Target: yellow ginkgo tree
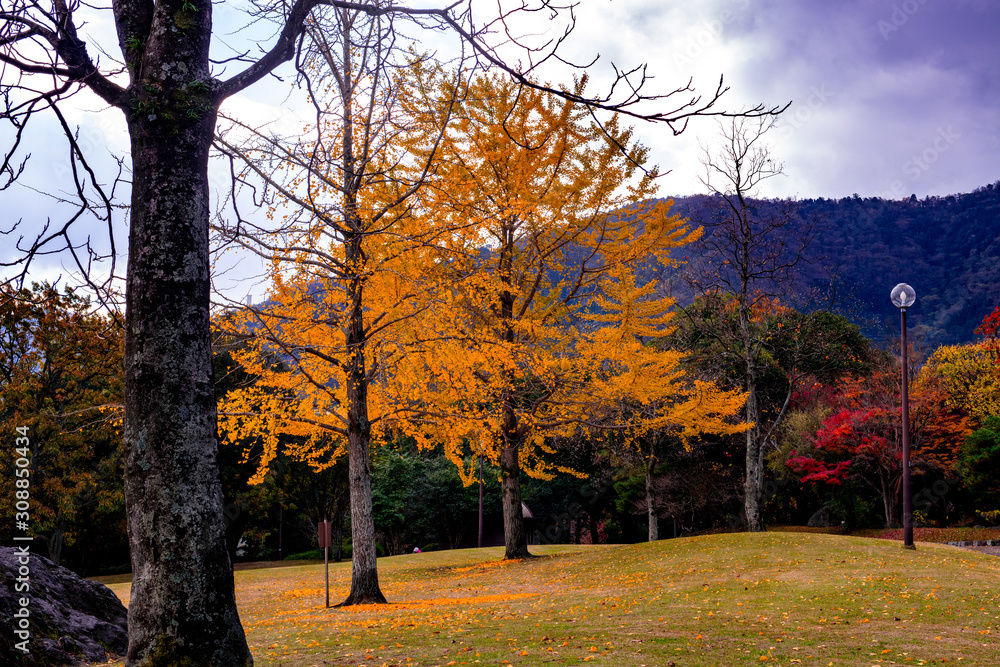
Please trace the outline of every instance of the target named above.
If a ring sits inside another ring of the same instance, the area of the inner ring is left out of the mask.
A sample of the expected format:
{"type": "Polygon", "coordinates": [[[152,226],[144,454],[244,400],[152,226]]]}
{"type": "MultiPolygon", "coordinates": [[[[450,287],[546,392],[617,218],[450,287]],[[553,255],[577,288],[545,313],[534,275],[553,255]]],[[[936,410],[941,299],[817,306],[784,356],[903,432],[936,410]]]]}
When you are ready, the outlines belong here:
{"type": "Polygon", "coordinates": [[[595,384],[599,392],[594,402],[602,407],[606,427],[620,432],[618,441],[641,456],[644,464],[649,541],[658,540],[658,516],[654,475],[662,447],[671,444],[689,449],[698,437],[705,434],[728,435],[746,431],[750,426],[739,418],[746,401],[746,393],[736,390],[724,390],[714,383],[700,379],[681,364],[686,353],[663,345],[664,337],[672,333],[673,300],[655,297],[655,283],[636,284],[634,275],[620,270],[605,288],[606,297],[598,299],[599,312],[586,318],[604,325],[594,330],[590,338],[592,355],[589,367],[602,369],[594,374],[600,379],[595,384]]]}
{"type": "Polygon", "coordinates": [[[997,364],[997,353],[989,340],[969,344],[940,346],[930,357],[920,373],[925,381],[937,378],[948,396],[948,404],[961,408],[980,423],[991,415],[1000,415],[1000,368],[997,364]]]}
{"type": "MultiPolygon", "coordinates": [[[[574,105],[492,75],[481,75],[456,97],[455,120],[437,145],[433,176],[420,198],[427,225],[446,225],[447,256],[438,263],[440,294],[418,320],[408,320],[410,354],[400,360],[385,390],[402,407],[396,426],[429,447],[440,443],[469,480],[473,471],[463,468],[470,454],[484,455],[500,467],[507,559],[527,556],[520,495],[520,472],[543,478],[563,469],[549,463],[553,440],[595,430],[619,429],[636,439],[655,429],[674,430],[685,436],[704,431],[733,432],[732,416],[742,407],[743,395],[691,380],[680,366],[681,354],[656,348],[650,341],[669,334],[672,300],[655,294],[655,268],[671,262],[670,252],[696,238],[700,232],[669,212],[670,201],[653,201],[656,168],[645,168],[646,151],[614,117],[601,127],[574,105]],[[646,409],[621,411],[623,400],[646,409]]],[[[586,81],[581,79],[573,93],[582,95],[586,81]]]]}

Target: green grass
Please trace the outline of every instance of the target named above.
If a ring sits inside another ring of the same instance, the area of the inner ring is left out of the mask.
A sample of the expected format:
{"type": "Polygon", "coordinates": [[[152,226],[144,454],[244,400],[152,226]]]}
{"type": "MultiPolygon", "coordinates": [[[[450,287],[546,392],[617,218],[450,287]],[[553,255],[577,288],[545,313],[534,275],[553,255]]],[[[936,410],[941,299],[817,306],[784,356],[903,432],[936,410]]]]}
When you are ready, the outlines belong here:
{"type": "MultiPolygon", "coordinates": [[[[1000,558],[936,544],[920,543],[914,552],[886,540],[805,533],[774,532],[704,536],[627,546],[555,546],[531,548],[540,556],[525,562],[503,562],[500,549],[449,551],[385,558],[378,561],[383,589],[392,605],[343,609],[324,609],[323,565],[237,571],[236,582],[241,615],[258,666],[357,665],[608,665],[616,667],[767,665],[845,665],[996,664],[1000,626],[1000,558]]],[[[350,564],[331,565],[332,600],[338,601],[348,594],[350,564]]],[[[129,584],[114,584],[111,589],[127,600],[129,584]]]]}

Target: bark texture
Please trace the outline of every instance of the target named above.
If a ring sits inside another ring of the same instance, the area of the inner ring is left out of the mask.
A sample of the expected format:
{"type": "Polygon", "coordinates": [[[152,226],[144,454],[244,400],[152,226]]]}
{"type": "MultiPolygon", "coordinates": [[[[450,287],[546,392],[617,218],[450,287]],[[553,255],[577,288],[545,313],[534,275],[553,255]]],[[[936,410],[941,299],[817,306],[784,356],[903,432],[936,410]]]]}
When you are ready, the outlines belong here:
{"type": "Polygon", "coordinates": [[[129,60],[134,77],[127,114],[130,133],[133,173],[125,344],[125,491],[133,576],[129,617],[128,666],[253,664],[235,604],[233,576],[225,539],[222,492],[217,464],[216,411],[210,340],[210,295],[208,158],[218,105],[207,66],[212,4],[183,5],[179,2],[157,2],[150,17],[128,20],[121,5],[116,13],[121,23],[152,21],[145,35],[141,62],[129,60]]]}
{"type": "Polygon", "coordinates": [[[133,576],[129,615],[130,643],[129,665],[225,665],[252,664],[235,605],[232,570],[224,538],[223,498],[216,458],[216,410],[210,346],[208,218],[209,214],[208,151],[214,126],[214,114],[192,127],[164,136],[161,124],[146,117],[132,122],[133,196],[127,298],[125,365],[125,487],[133,576]]]}

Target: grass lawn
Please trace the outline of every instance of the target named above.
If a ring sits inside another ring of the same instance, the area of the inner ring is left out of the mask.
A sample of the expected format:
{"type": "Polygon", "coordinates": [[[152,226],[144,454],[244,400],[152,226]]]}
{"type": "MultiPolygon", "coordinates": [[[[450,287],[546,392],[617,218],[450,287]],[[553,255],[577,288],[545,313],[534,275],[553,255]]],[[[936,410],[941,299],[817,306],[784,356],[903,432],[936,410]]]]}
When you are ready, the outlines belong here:
{"type": "MultiPolygon", "coordinates": [[[[910,665],[933,664],[996,665],[1000,659],[1000,558],[936,544],[919,543],[915,552],[887,540],[807,533],[774,532],[702,536],[629,546],[532,546],[538,557],[522,563],[502,562],[500,548],[415,554],[378,560],[383,590],[392,603],[386,606],[324,609],[323,564],[236,571],[237,599],[257,666],[366,665],[610,665],[616,667],[767,665],[910,665]]],[[[331,597],[336,602],[348,595],[350,563],[331,565],[331,597]]],[[[129,584],[119,582],[110,586],[128,604],[129,584]]]]}

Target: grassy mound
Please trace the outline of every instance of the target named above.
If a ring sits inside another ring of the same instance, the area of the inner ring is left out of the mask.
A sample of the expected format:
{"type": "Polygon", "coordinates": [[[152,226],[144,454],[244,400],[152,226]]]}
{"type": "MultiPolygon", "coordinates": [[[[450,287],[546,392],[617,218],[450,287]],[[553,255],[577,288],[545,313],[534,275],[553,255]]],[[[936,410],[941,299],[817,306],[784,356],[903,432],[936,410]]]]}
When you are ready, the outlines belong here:
{"type": "MultiPolygon", "coordinates": [[[[382,587],[391,605],[325,610],[322,565],[237,571],[237,601],[257,665],[553,665],[600,664],[618,667],[720,665],[846,665],[995,664],[1000,630],[1000,558],[922,542],[914,552],[886,540],[804,533],[712,535],[628,546],[555,546],[531,548],[539,557],[523,562],[502,562],[499,548],[436,552],[379,559],[382,587]]],[[[348,595],[350,563],[331,565],[331,598],[337,602],[348,595]]],[[[111,585],[127,604],[128,584],[111,585]]]]}

